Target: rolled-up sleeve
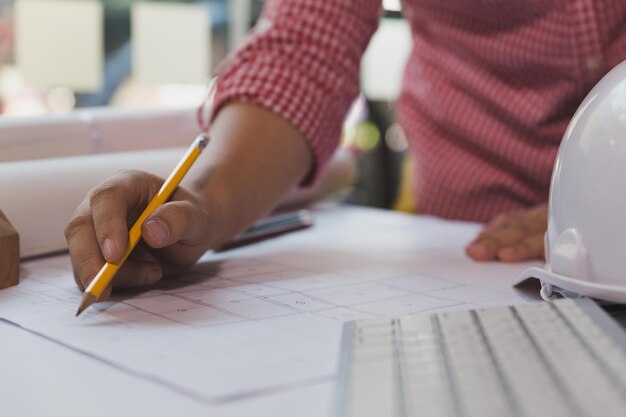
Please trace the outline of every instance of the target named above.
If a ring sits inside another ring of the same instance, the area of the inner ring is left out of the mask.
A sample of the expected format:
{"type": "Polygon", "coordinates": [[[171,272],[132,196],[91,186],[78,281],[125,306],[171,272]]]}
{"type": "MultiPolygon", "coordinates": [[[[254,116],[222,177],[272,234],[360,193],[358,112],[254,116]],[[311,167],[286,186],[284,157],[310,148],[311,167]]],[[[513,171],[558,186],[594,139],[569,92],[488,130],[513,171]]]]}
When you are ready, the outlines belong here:
{"type": "Polygon", "coordinates": [[[261,17],[245,43],[226,59],[217,72],[220,78],[215,104],[216,113],[226,102],[241,101],[257,104],[281,116],[295,126],[307,140],[315,158],[314,170],[308,177],[307,183],[313,181],[338,144],[343,120],[358,92],[359,64],[363,53],[372,34],[376,29],[380,12],[380,0],[271,0],[266,2],[261,17]]]}

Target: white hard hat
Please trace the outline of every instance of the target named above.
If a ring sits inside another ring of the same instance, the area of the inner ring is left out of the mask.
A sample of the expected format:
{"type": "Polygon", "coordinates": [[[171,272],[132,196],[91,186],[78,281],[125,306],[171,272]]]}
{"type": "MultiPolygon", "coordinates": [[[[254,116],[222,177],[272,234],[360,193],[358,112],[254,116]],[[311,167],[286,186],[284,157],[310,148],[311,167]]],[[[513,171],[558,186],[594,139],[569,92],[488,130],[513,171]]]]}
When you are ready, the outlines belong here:
{"type": "Polygon", "coordinates": [[[569,295],[582,295],[613,302],[626,303],[626,60],[609,72],[592,90],[584,100],[572,118],[560,146],[553,173],[549,200],[548,229],[545,236],[545,251],[547,264],[542,268],[529,268],[513,284],[518,284],[530,278],[541,280],[544,299],[553,290],[569,295]]]}

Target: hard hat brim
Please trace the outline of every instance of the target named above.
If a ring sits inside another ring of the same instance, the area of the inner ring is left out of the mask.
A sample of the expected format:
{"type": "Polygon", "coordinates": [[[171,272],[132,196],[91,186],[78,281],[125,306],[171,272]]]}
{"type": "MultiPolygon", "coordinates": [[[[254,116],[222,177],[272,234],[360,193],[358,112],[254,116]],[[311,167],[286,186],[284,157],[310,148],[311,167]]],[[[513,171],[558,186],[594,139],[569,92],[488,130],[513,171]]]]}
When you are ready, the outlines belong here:
{"type": "Polygon", "coordinates": [[[626,304],[626,287],[596,283],[588,281],[574,279],[554,273],[547,268],[531,267],[526,270],[518,277],[513,282],[513,286],[517,286],[532,280],[537,280],[576,294],[593,298],[600,300],[626,304]]]}

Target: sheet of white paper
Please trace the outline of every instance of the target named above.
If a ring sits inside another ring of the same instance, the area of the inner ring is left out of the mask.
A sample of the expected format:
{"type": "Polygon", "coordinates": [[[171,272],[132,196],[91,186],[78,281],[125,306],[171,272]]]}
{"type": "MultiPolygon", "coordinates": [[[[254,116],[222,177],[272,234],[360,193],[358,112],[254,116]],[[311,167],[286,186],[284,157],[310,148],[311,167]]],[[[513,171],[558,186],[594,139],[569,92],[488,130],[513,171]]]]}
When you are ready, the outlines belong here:
{"type": "Polygon", "coordinates": [[[144,380],[90,356],[81,354],[56,342],[4,321],[0,320],[0,354],[3,359],[0,377],[0,397],[3,414],[12,416],[35,417],[53,414],[57,411],[68,417],[85,415],[85,410],[89,410],[89,417],[109,417],[115,415],[157,417],[183,416],[188,417],[215,415],[222,417],[246,417],[251,415],[284,416],[293,415],[296,410],[298,417],[316,417],[326,415],[334,386],[333,382],[320,383],[242,400],[234,400],[218,404],[208,404],[198,399],[194,400],[170,388],[144,380]]]}
{"type": "Polygon", "coordinates": [[[16,62],[24,77],[30,83],[46,86],[63,86],[82,91],[98,91],[102,84],[103,48],[103,6],[100,0],[17,0],[15,6],[16,36],[16,62]]]}
{"type": "Polygon", "coordinates": [[[2,357],[2,374],[6,377],[0,377],[0,396],[4,415],[19,416],[39,416],[60,413],[66,416],[85,415],[85,410],[89,410],[89,415],[107,417],[114,415],[150,416],[199,415],[206,412],[206,406],[172,390],[157,384],[148,384],[132,375],[120,371],[114,367],[86,355],[82,355],[55,342],[0,320],[0,357],[2,357]],[[167,399],[156,403],[154,398],[167,399]]]}
{"type": "Polygon", "coordinates": [[[161,2],[137,2],[133,5],[132,14],[133,74],[137,81],[148,84],[165,83],[204,83],[208,80],[210,64],[209,60],[210,52],[211,22],[208,9],[204,5],[194,4],[184,4],[161,2]]]}
{"type": "MultiPolygon", "coordinates": [[[[304,389],[327,386],[333,381],[337,367],[339,343],[343,321],[358,318],[381,317],[442,309],[454,309],[525,301],[508,285],[527,265],[483,264],[472,273],[466,272],[473,263],[464,256],[462,245],[479,230],[475,224],[449,222],[370,209],[337,208],[319,211],[314,228],[217,255],[209,253],[194,267],[176,280],[165,281],[140,293],[117,295],[117,301],[98,304],[78,319],[74,316],[80,297],[72,278],[67,256],[36,260],[24,264],[24,278],[19,286],[0,292],[0,317],[57,341],[70,349],[85,353],[143,382],[171,390],[213,409],[238,405],[233,415],[249,415],[254,409],[247,406],[269,397],[287,399],[304,389]],[[440,277],[418,271],[435,269],[449,264],[447,277],[440,277]]],[[[331,397],[327,393],[287,403],[278,415],[303,415],[304,410],[316,410],[316,415],[328,415],[331,397]]]]}

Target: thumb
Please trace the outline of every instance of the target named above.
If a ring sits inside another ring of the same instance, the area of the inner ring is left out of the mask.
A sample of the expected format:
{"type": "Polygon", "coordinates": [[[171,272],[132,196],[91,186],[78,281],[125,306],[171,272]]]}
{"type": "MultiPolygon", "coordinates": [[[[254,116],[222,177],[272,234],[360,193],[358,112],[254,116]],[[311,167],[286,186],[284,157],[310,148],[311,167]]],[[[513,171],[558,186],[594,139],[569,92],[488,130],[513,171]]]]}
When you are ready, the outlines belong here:
{"type": "Polygon", "coordinates": [[[175,201],[167,203],[155,210],[146,220],[142,226],[142,235],[146,243],[153,248],[163,248],[178,243],[193,246],[202,245],[208,242],[210,237],[209,216],[198,204],[186,200],[184,201],[175,201]]]}

